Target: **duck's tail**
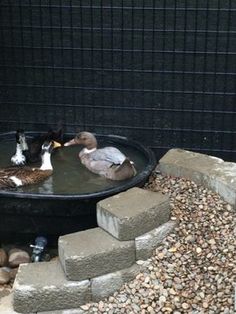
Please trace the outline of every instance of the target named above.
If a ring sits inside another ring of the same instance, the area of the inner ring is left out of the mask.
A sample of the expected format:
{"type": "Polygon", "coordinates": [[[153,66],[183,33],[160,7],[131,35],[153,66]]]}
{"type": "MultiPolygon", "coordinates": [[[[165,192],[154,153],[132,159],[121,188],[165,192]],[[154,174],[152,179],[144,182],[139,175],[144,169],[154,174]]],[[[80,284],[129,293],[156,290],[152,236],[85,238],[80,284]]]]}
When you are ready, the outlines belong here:
{"type": "Polygon", "coordinates": [[[118,180],[124,179],[122,180],[128,179],[136,175],[137,172],[134,166],[134,163],[127,158],[126,158],[121,165],[118,166],[115,171],[116,177],[118,180]]]}
{"type": "Polygon", "coordinates": [[[16,186],[16,185],[14,181],[9,179],[8,177],[0,177],[0,189],[4,189],[17,187],[16,186]]]}

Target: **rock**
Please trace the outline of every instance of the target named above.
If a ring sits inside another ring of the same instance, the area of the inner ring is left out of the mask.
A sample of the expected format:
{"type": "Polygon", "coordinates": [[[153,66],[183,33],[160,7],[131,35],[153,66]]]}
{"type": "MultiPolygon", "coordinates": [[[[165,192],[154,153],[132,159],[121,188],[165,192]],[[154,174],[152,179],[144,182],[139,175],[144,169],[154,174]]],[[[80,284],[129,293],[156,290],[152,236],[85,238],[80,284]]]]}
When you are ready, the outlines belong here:
{"type": "Polygon", "coordinates": [[[213,238],[209,240],[208,243],[212,245],[216,244],[215,238],[214,240],[213,238]]]}
{"type": "Polygon", "coordinates": [[[169,252],[173,253],[177,251],[177,248],[175,247],[171,247],[169,250],[169,252]]]}
{"type": "Polygon", "coordinates": [[[202,251],[203,250],[199,247],[197,247],[196,250],[197,254],[200,254],[202,251]]]}
{"type": "Polygon", "coordinates": [[[86,305],[82,305],[80,308],[85,311],[88,311],[90,307],[88,304],[84,304],[86,305]]]}
{"type": "Polygon", "coordinates": [[[169,291],[171,295],[176,295],[176,292],[172,287],[169,291]]]}
{"type": "Polygon", "coordinates": [[[159,252],[161,253],[158,253],[157,257],[160,259],[162,259],[166,256],[165,255],[163,252],[159,252]]]}
{"type": "MultiPolygon", "coordinates": [[[[3,288],[1,289],[0,287],[0,305],[3,297],[4,299],[4,297],[9,295],[11,293],[11,289],[10,287],[8,288],[3,287],[7,284],[2,285],[3,288]]],[[[1,310],[1,305],[0,308],[0,313],[2,313],[1,310]]],[[[3,312],[4,314],[6,313],[4,312],[3,312]]]]}
{"type": "Polygon", "coordinates": [[[182,308],[185,309],[189,309],[190,305],[189,307],[189,304],[184,302],[183,304],[182,302],[182,308]]]}
{"type": "Polygon", "coordinates": [[[9,259],[8,257],[9,266],[13,268],[16,267],[17,267],[21,264],[25,263],[29,263],[30,262],[30,258],[29,254],[25,251],[20,249],[13,249],[9,251],[9,259]]]}
{"type": "Polygon", "coordinates": [[[204,301],[203,304],[202,304],[204,309],[208,308],[209,306],[208,302],[204,301]]]}
{"type": "Polygon", "coordinates": [[[0,249],[0,267],[6,266],[8,261],[8,259],[6,251],[4,249],[0,249]]]}
{"type": "Polygon", "coordinates": [[[10,278],[14,280],[18,271],[18,267],[14,268],[12,268],[9,273],[10,274],[10,278]]]}
{"type": "Polygon", "coordinates": [[[185,238],[186,242],[188,242],[192,243],[196,240],[195,239],[193,235],[189,235],[185,238]]]}
{"type": "Polygon", "coordinates": [[[2,268],[0,268],[0,284],[7,284],[10,280],[10,276],[9,272],[2,268]]]}
{"type": "Polygon", "coordinates": [[[166,302],[166,297],[162,295],[163,296],[160,296],[159,300],[159,304],[162,305],[166,302]]]}

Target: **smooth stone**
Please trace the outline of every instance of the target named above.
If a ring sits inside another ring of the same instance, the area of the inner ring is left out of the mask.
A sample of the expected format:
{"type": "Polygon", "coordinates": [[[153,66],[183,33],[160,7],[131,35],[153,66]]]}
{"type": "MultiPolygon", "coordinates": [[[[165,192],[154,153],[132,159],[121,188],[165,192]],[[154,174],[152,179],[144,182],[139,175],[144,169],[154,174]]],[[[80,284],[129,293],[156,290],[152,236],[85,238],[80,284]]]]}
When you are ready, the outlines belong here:
{"type": "Polygon", "coordinates": [[[8,261],[8,259],[6,251],[4,249],[0,249],[0,267],[6,266],[8,261]]]}
{"type": "Polygon", "coordinates": [[[2,268],[0,268],[0,284],[7,284],[10,280],[11,279],[10,276],[9,272],[2,268]]]}
{"type": "Polygon", "coordinates": [[[24,263],[28,263],[30,262],[30,258],[29,254],[25,251],[20,249],[13,249],[9,251],[9,256],[8,263],[9,261],[9,266],[15,268],[13,267],[18,267],[19,265],[24,263]]]}
{"type": "Polygon", "coordinates": [[[10,277],[10,278],[14,280],[16,276],[18,271],[18,267],[16,268],[11,269],[9,273],[10,277]]]}

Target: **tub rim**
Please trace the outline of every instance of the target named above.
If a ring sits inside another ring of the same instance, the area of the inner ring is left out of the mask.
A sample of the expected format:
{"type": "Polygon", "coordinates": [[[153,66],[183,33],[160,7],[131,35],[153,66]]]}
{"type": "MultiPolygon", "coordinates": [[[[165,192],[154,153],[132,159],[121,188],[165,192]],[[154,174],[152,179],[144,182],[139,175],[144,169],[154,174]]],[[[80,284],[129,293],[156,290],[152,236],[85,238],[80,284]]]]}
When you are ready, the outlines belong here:
{"type": "MultiPolygon", "coordinates": [[[[30,199],[41,199],[54,200],[52,199],[61,200],[85,200],[93,198],[101,198],[123,192],[128,189],[142,184],[148,177],[154,169],[156,165],[156,158],[154,152],[150,148],[146,147],[142,144],[137,141],[122,136],[110,134],[106,135],[98,133],[93,133],[96,137],[104,139],[109,138],[119,142],[118,143],[131,146],[142,152],[148,161],[146,167],[137,175],[129,180],[122,183],[118,186],[110,188],[104,189],[106,190],[91,193],[73,194],[53,194],[33,193],[12,191],[0,190],[0,197],[6,197],[30,199]]],[[[15,136],[15,131],[0,133],[0,141],[5,138],[7,138],[15,136]]],[[[34,131],[28,131],[24,134],[31,136],[40,134],[40,132],[34,131]]],[[[75,133],[67,132],[63,135],[66,137],[71,137],[75,136],[75,133]]]]}

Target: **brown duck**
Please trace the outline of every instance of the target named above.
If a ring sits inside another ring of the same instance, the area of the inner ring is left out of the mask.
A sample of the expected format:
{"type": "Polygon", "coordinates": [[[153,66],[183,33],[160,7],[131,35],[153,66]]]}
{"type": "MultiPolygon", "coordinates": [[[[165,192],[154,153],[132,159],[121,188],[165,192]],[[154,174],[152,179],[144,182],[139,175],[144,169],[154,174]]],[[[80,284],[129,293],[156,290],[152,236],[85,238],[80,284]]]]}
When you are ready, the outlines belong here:
{"type": "Polygon", "coordinates": [[[42,147],[42,153],[41,157],[42,161],[40,168],[22,167],[11,167],[0,169],[0,188],[9,188],[18,187],[31,184],[34,184],[44,180],[48,177],[53,174],[53,168],[51,162],[51,153],[54,148],[61,146],[62,145],[54,141],[45,141],[42,147]]]}
{"type": "Polygon", "coordinates": [[[85,165],[91,172],[98,174],[112,180],[123,180],[128,179],[136,175],[136,171],[133,162],[128,159],[121,151],[114,147],[108,147],[97,149],[97,141],[95,137],[92,133],[88,132],[79,132],[75,137],[75,138],[65,143],[64,146],[68,146],[77,144],[81,144],[85,147],[80,151],[79,156],[81,163],[85,165]]]}

